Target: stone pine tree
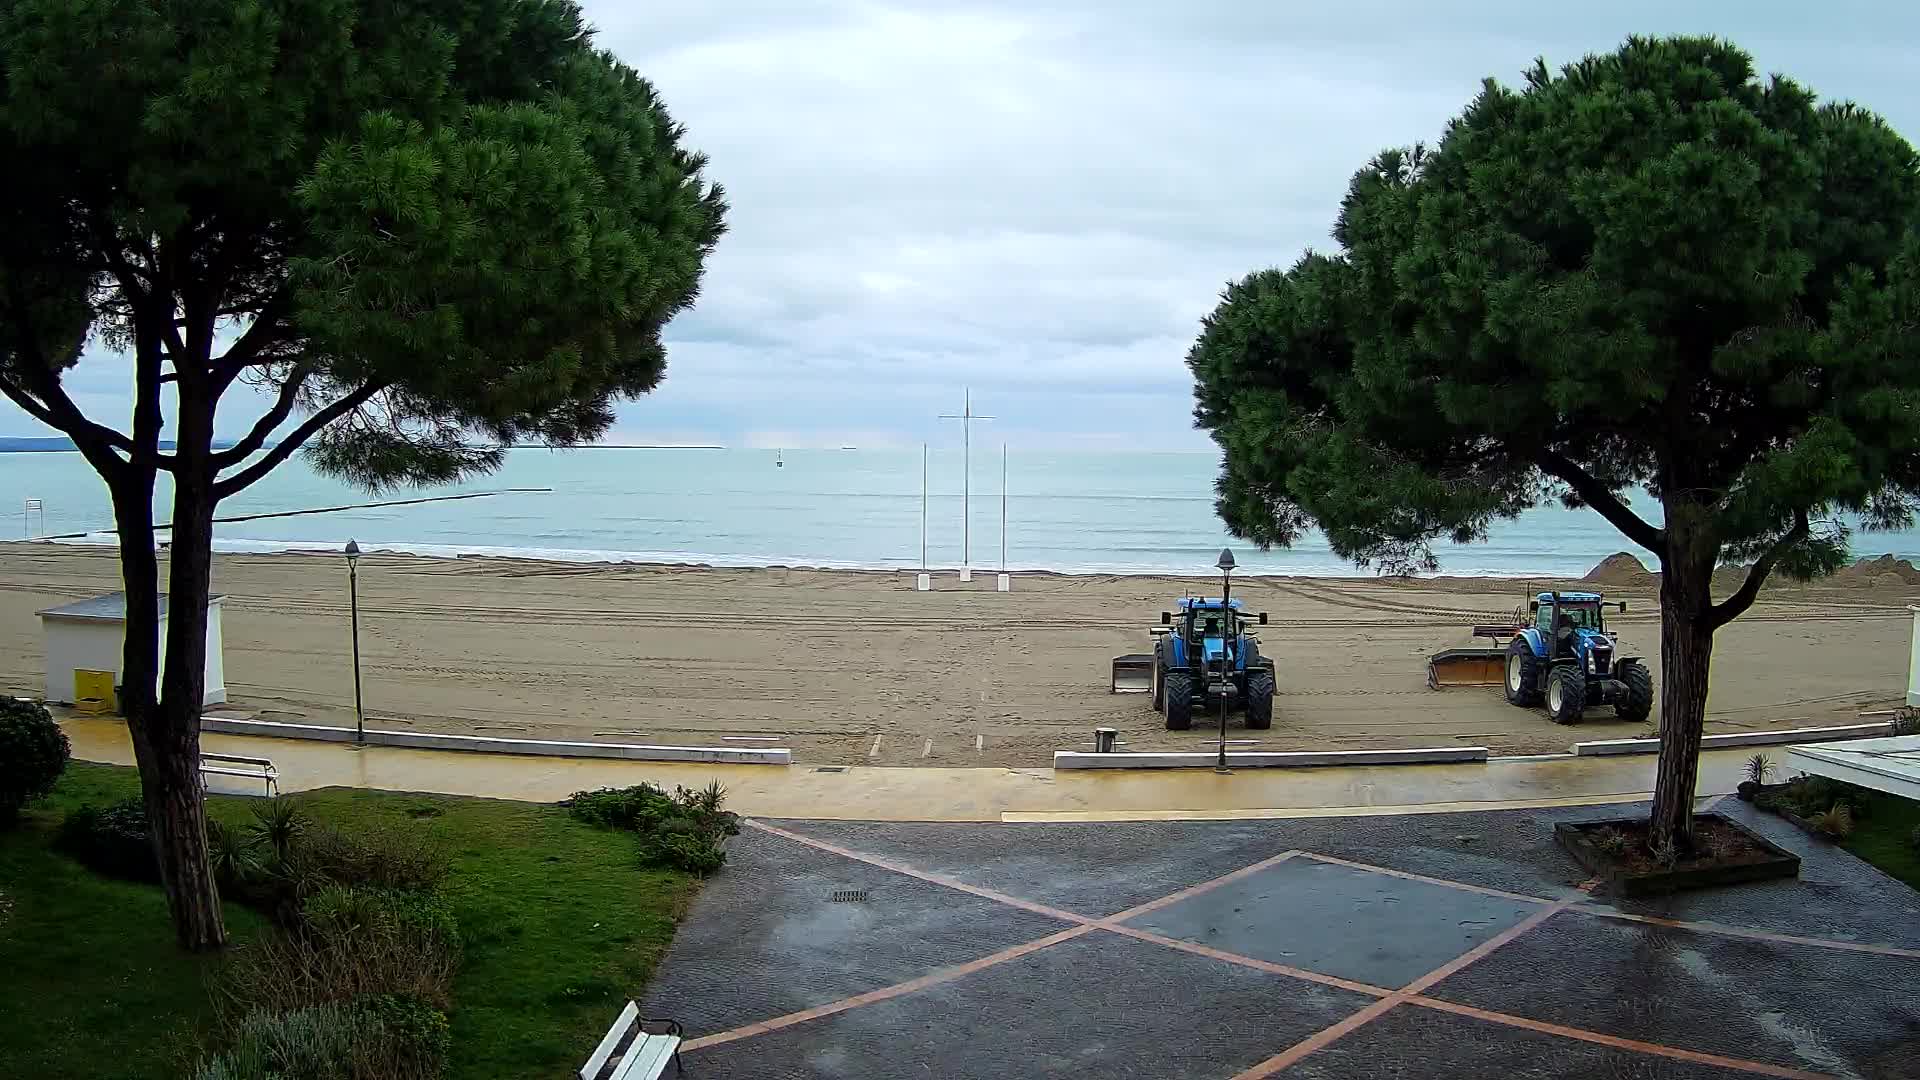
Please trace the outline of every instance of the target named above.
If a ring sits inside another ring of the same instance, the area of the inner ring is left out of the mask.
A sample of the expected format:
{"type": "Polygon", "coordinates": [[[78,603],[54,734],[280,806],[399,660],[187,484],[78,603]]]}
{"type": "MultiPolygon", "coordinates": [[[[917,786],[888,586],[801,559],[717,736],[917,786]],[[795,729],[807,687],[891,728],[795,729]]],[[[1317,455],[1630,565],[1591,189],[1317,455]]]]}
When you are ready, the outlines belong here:
{"type": "Polygon", "coordinates": [[[197,767],[213,510],[303,449],[320,469],[368,488],[447,481],[496,468],[506,443],[589,441],[610,425],[614,400],[650,391],[663,375],[662,327],[694,300],[704,261],[723,230],[724,202],[647,80],[595,46],[575,3],[558,0],[0,0],[0,157],[7,161],[7,196],[0,206],[0,395],[70,437],[110,490],[128,600],[123,699],[172,916],[184,947],[216,948],[226,937],[207,857],[197,767]],[[112,416],[84,412],[62,380],[88,342],[114,347],[129,359],[131,410],[112,416]],[[172,481],[165,672],[158,669],[155,487],[162,473],[172,481]],[[215,450],[216,416],[239,444],[215,450]]]}
{"type": "Polygon", "coordinates": [[[1231,284],[1190,352],[1199,421],[1224,450],[1217,510],[1238,536],[1284,546],[1315,526],[1342,557],[1396,571],[1433,569],[1430,542],[1482,540],[1490,524],[1548,500],[1592,509],[1660,561],[1662,748],[1650,836],[1687,848],[1714,632],[1749,608],[1771,574],[1810,578],[1843,564],[1851,529],[1908,526],[1920,482],[1920,250],[1913,237],[1920,187],[1914,150],[1875,115],[1849,104],[1825,104],[1787,78],[1759,79],[1748,55],[1718,39],[1638,39],[1553,73],[1540,61],[1517,89],[1488,82],[1436,145],[1383,153],[1354,177],[1333,233],[1339,248],[1231,284]],[[1741,583],[1714,596],[1716,565],[1747,563],[1741,583]],[[1644,517],[1629,505],[1636,489],[1650,494],[1662,512],[1644,517]]]}

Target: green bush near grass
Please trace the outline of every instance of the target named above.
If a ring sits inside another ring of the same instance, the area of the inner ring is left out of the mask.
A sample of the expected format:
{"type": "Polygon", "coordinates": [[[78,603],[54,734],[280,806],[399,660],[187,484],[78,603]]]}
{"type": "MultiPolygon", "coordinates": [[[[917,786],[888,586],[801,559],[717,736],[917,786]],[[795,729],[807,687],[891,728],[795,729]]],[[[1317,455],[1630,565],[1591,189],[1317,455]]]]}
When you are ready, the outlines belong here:
{"type": "Polygon", "coordinates": [[[70,760],[69,740],[42,705],[0,695],[0,828],[8,827],[16,821],[20,810],[30,801],[49,794],[70,760]]]}
{"type": "MultiPolygon", "coordinates": [[[[684,872],[635,868],[632,836],[587,826],[554,806],[479,799],[332,789],[298,795],[296,802],[307,822],[352,838],[404,835],[414,849],[431,848],[446,869],[434,892],[458,929],[460,961],[451,981],[444,1074],[454,1080],[531,1080],[569,1074],[579,1067],[623,1004],[641,992],[697,882],[684,872]]],[[[174,946],[161,891],[156,886],[99,876],[53,848],[60,818],[85,803],[104,808],[139,793],[133,770],[74,763],[45,802],[28,806],[20,829],[0,836],[0,948],[10,970],[0,982],[0,1016],[32,1016],[0,1039],[0,1076],[100,1080],[189,1076],[216,1051],[229,1049],[211,990],[233,960],[278,935],[260,911],[229,896],[224,909],[235,947],[224,956],[189,956],[174,946]]],[[[248,834],[261,800],[215,796],[208,800],[209,818],[230,833],[248,834]]],[[[420,859],[381,859],[393,867],[419,867],[420,859]]]]}
{"type": "Polygon", "coordinates": [[[724,809],[725,789],[716,782],[697,790],[680,787],[671,795],[651,784],[577,792],[562,803],[576,819],[604,828],[634,832],[637,837],[637,850],[641,866],[678,869],[704,876],[720,869],[725,864],[725,839],[739,833],[738,816],[724,809]]]}

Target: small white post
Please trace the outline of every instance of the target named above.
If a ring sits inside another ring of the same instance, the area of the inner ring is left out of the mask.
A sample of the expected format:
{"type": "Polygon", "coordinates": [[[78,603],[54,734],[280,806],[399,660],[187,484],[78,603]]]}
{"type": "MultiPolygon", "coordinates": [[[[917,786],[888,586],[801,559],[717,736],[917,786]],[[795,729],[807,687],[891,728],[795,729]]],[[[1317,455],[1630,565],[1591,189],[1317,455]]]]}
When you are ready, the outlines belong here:
{"type": "Polygon", "coordinates": [[[924,592],[931,590],[931,577],[930,573],[924,572],[916,574],[916,590],[924,592]]]}

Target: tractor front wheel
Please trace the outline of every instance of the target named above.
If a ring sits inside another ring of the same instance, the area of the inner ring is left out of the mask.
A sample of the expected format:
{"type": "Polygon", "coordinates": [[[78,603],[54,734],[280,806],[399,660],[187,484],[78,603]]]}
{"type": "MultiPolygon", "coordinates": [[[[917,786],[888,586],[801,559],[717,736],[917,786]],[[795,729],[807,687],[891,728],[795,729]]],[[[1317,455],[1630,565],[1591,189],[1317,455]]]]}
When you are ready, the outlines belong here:
{"type": "Polygon", "coordinates": [[[1250,673],[1247,684],[1245,708],[1246,728],[1254,730],[1268,730],[1272,725],[1273,699],[1276,688],[1275,676],[1271,669],[1261,668],[1250,673]]]}
{"type": "Polygon", "coordinates": [[[1550,718],[1557,724],[1568,725],[1579,723],[1585,708],[1587,690],[1584,672],[1576,665],[1558,665],[1550,672],[1547,696],[1547,706],[1550,718]]]}
{"type": "Polygon", "coordinates": [[[1650,671],[1643,662],[1629,661],[1618,666],[1617,675],[1626,687],[1626,697],[1616,705],[1616,716],[1623,721],[1638,722],[1645,721],[1650,714],[1653,703],[1653,683],[1650,671]]]}
{"type": "Polygon", "coordinates": [[[1515,637],[1509,644],[1507,651],[1504,686],[1506,697],[1510,704],[1523,707],[1532,707],[1540,703],[1538,676],[1538,661],[1524,637],[1515,637]]]}
{"type": "Polygon", "coordinates": [[[1162,677],[1162,690],[1164,697],[1165,726],[1169,730],[1182,731],[1191,729],[1192,719],[1192,676],[1187,671],[1166,671],[1162,677]]]}

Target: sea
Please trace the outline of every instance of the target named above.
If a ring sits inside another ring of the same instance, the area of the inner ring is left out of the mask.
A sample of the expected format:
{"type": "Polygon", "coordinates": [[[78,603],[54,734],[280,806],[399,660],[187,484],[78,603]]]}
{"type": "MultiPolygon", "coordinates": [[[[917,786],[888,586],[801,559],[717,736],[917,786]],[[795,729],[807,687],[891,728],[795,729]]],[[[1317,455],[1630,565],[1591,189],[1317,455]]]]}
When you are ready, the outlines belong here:
{"type": "MultiPolygon", "coordinates": [[[[1316,534],[1287,549],[1261,550],[1228,534],[1213,508],[1218,456],[1211,452],[975,450],[968,469],[958,448],[913,449],[601,448],[514,450],[495,474],[457,485],[371,494],[317,473],[296,457],[220,507],[219,517],[234,518],[338,507],[327,512],[223,522],[216,526],[216,549],[237,552],[338,549],[352,538],[363,548],[432,556],[491,555],[570,561],[876,569],[953,568],[1093,574],[1211,575],[1221,548],[1232,549],[1241,573],[1337,577],[1370,573],[1336,556],[1316,534]],[[354,504],[465,494],[478,498],[371,507],[354,504]]],[[[1442,575],[1580,577],[1610,553],[1627,550],[1652,563],[1595,513],[1549,505],[1494,525],[1483,543],[1435,545],[1442,575]]],[[[0,539],[58,537],[65,543],[113,544],[107,490],[77,453],[0,453],[0,539]]],[[[1920,532],[1856,535],[1855,554],[1920,558],[1920,532]]],[[[1657,522],[1658,506],[1642,494],[1636,508],[1657,522]]],[[[164,474],[155,519],[168,518],[164,474]]]]}

